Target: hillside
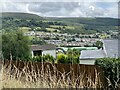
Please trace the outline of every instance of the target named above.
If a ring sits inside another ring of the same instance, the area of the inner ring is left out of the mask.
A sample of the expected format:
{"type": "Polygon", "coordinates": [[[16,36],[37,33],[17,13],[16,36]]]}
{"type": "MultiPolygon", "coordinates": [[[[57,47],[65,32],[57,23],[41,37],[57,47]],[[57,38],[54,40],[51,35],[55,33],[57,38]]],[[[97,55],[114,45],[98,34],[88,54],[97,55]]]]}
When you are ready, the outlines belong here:
{"type": "Polygon", "coordinates": [[[105,26],[106,25],[113,26],[117,26],[118,24],[118,19],[114,18],[104,18],[106,17],[100,18],[99,17],[93,18],[89,18],[85,17],[87,18],[83,17],[84,18],[79,17],[71,18],[73,17],[69,18],[51,18],[51,20],[61,21],[65,22],[65,21],[70,22],[74,23],[72,22],[81,24],[94,25],[101,25],[105,26]]]}
{"type": "Polygon", "coordinates": [[[32,19],[39,20],[43,20],[43,17],[41,17],[37,15],[28,13],[24,13],[14,12],[3,12],[2,14],[2,18],[8,18],[8,17],[20,19],[32,19]]]}
{"type": "Polygon", "coordinates": [[[83,18],[79,17],[73,18],[61,18],[41,17],[37,15],[33,14],[23,13],[15,13],[5,12],[7,13],[2,13],[3,28],[1,29],[11,29],[15,28],[26,27],[31,28],[31,30],[36,29],[38,31],[52,32],[69,33],[73,34],[74,33],[89,33],[104,32],[108,32],[109,30],[112,31],[118,31],[118,19],[112,18],[83,18]]]}
{"type": "Polygon", "coordinates": [[[83,25],[85,30],[90,30],[101,31],[114,30],[118,30],[118,19],[114,18],[96,18],[98,17],[94,18],[84,18],[78,17],[80,18],[51,18],[51,20],[56,21],[64,22],[65,23],[69,23],[71,25],[78,26],[83,25]]]}

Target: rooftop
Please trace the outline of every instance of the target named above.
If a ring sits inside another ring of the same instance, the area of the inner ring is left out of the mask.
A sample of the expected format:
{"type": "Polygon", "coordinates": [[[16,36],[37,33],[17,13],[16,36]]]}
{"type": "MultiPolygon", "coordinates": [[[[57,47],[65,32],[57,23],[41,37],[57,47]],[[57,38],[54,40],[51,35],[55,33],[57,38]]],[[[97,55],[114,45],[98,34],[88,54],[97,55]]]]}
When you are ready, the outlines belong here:
{"type": "Polygon", "coordinates": [[[118,57],[118,40],[116,39],[111,39],[107,40],[108,39],[104,40],[103,41],[104,45],[104,49],[106,53],[107,57],[114,58],[118,57]]]}
{"type": "Polygon", "coordinates": [[[56,46],[54,45],[49,45],[51,44],[47,45],[33,45],[31,46],[32,50],[32,51],[43,50],[51,50],[56,49],[56,46]]]}
{"type": "Polygon", "coordinates": [[[82,51],[81,52],[80,59],[83,60],[85,59],[86,61],[87,59],[90,60],[99,58],[103,58],[106,57],[104,51],[102,50],[84,50],[82,51]]]}

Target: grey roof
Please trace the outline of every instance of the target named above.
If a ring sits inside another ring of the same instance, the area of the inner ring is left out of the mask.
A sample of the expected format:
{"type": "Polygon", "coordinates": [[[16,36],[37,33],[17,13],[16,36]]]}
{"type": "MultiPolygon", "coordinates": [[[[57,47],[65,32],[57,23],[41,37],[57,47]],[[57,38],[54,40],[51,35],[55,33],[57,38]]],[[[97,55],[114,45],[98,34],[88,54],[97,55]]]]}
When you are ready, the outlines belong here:
{"type": "Polygon", "coordinates": [[[112,39],[110,40],[103,40],[105,53],[106,53],[107,57],[114,58],[118,57],[118,40],[116,39],[112,39]]]}
{"type": "Polygon", "coordinates": [[[103,50],[84,50],[82,51],[81,52],[80,59],[82,60],[86,59],[85,60],[89,59],[88,60],[100,58],[104,58],[105,56],[105,54],[103,50]]]}
{"type": "Polygon", "coordinates": [[[32,45],[31,47],[32,51],[43,50],[52,50],[56,49],[56,46],[54,45],[32,45]]]}

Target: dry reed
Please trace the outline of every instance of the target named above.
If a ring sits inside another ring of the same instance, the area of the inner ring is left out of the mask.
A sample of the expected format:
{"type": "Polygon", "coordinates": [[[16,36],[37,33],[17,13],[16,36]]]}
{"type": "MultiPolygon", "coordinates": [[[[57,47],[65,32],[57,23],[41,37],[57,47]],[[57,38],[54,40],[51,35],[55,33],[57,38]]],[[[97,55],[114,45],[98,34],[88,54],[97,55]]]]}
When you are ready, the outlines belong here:
{"type": "Polygon", "coordinates": [[[93,81],[91,77],[88,75],[83,74],[76,77],[72,76],[71,77],[71,72],[65,73],[67,72],[62,73],[58,71],[54,65],[52,65],[54,71],[52,73],[51,71],[49,65],[45,71],[44,68],[42,68],[36,72],[34,68],[31,63],[31,72],[28,68],[28,64],[27,66],[26,64],[22,70],[19,70],[14,64],[12,69],[11,70],[12,65],[11,63],[7,66],[4,65],[2,69],[2,82],[1,80],[2,86],[0,87],[5,88],[103,88],[102,82],[101,82],[99,77],[99,73],[95,73],[95,81],[93,81]]]}

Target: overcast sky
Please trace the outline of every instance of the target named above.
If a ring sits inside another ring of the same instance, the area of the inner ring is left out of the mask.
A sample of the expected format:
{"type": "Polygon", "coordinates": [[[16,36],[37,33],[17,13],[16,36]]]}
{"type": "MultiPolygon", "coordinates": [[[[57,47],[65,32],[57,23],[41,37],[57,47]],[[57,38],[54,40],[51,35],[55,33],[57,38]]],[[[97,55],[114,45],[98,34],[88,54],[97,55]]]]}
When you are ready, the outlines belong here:
{"type": "Polygon", "coordinates": [[[63,0],[58,0],[57,2],[54,0],[30,0],[29,2],[24,0],[19,1],[11,0],[5,0],[1,2],[0,8],[2,8],[2,12],[21,12],[37,14],[38,15],[48,17],[110,17],[117,18],[118,16],[118,3],[117,1],[119,0],[103,0],[103,2],[100,2],[100,0],[89,0],[86,2],[83,0],[75,0],[74,2],[71,0],[71,2],[69,1],[70,2],[63,0]]]}

